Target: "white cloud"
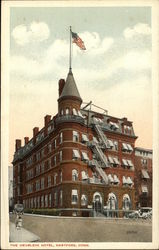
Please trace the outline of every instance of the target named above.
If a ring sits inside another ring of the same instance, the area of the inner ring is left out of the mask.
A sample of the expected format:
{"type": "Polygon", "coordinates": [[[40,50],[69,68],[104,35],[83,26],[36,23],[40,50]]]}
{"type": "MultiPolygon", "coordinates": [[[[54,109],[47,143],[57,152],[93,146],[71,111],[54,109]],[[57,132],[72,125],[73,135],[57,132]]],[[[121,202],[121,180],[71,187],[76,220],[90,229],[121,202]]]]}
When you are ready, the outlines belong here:
{"type": "Polygon", "coordinates": [[[133,36],[140,35],[150,35],[151,33],[151,29],[149,25],[145,23],[139,23],[137,24],[132,28],[129,27],[125,29],[123,33],[125,38],[128,39],[132,38],[133,36]]]}
{"type": "Polygon", "coordinates": [[[12,32],[12,36],[17,44],[23,46],[31,42],[40,42],[45,40],[49,38],[50,32],[49,28],[47,24],[43,22],[32,22],[29,26],[23,25],[19,25],[14,28],[12,32]]]}

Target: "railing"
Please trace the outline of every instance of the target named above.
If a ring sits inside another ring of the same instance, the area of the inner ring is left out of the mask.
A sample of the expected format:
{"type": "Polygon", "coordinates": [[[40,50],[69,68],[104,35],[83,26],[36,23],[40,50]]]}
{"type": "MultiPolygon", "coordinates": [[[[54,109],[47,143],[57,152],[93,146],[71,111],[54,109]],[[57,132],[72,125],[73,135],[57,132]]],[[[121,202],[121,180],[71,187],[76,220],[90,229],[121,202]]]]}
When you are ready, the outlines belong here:
{"type": "Polygon", "coordinates": [[[84,118],[80,117],[82,116],[70,115],[62,115],[64,116],[57,117],[56,120],[56,124],[62,123],[65,122],[75,122],[83,124],[85,124],[85,122],[84,118]]]}

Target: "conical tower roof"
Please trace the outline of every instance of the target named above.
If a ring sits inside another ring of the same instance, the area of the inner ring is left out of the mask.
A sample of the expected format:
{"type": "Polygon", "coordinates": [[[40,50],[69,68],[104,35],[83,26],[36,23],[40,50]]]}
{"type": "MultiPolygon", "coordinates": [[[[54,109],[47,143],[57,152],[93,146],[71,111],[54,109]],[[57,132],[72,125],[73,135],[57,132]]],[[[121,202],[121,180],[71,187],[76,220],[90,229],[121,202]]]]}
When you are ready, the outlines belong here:
{"type": "Polygon", "coordinates": [[[70,70],[67,77],[66,82],[63,88],[62,92],[60,96],[60,98],[64,97],[68,97],[71,96],[76,97],[82,101],[81,97],[80,96],[79,92],[74,79],[72,71],[70,70]]]}

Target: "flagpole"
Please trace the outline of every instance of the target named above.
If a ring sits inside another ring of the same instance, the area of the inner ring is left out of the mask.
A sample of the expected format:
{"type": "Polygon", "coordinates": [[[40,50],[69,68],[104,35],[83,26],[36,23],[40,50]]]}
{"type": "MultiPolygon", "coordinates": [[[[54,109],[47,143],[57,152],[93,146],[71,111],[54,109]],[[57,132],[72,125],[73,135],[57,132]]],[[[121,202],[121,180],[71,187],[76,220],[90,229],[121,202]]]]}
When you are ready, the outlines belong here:
{"type": "Polygon", "coordinates": [[[72,43],[71,39],[72,35],[71,32],[72,34],[71,25],[70,27],[70,47],[69,60],[69,72],[72,73],[72,67],[71,63],[73,62],[71,62],[72,56],[72,43]]]}

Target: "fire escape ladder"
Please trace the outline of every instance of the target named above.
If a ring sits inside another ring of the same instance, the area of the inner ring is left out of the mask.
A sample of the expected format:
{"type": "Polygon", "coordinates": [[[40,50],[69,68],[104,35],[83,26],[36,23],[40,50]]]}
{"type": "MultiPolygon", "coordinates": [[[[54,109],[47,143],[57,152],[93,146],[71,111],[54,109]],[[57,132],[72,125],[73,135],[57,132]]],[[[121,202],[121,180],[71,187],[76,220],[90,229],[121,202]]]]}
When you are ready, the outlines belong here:
{"type": "Polygon", "coordinates": [[[94,144],[92,148],[92,150],[97,156],[101,161],[103,164],[104,162],[105,167],[108,167],[108,163],[107,158],[101,149],[97,144],[94,144]]]}
{"type": "Polygon", "coordinates": [[[104,145],[106,148],[110,148],[110,146],[108,140],[106,136],[103,132],[100,126],[96,124],[94,126],[97,133],[99,137],[102,141],[104,145]]]}
{"type": "Polygon", "coordinates": [[[94,165],[96,170],[100,175],[104,181],[106,185],[107,183],[108,185],[108,178],[106,174],[103,170],[99,164],[97,160],[93,160],[93,165],[94,165]]]}

